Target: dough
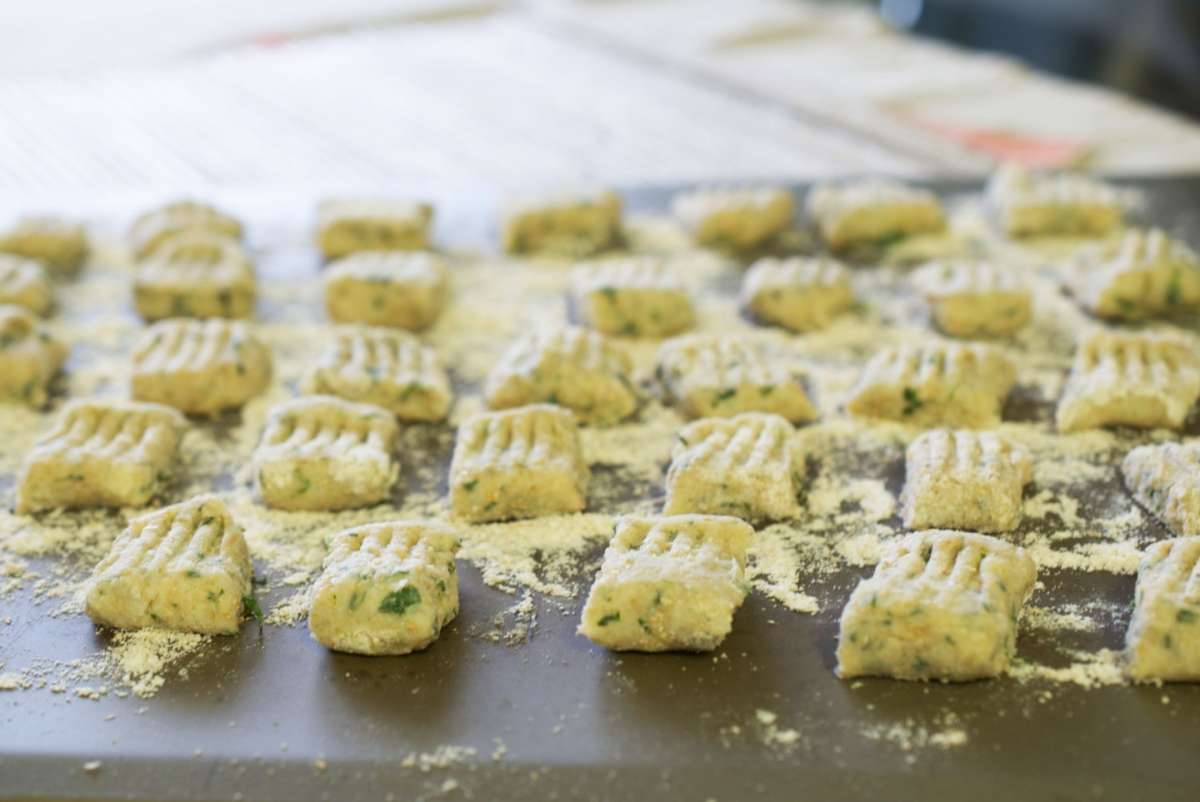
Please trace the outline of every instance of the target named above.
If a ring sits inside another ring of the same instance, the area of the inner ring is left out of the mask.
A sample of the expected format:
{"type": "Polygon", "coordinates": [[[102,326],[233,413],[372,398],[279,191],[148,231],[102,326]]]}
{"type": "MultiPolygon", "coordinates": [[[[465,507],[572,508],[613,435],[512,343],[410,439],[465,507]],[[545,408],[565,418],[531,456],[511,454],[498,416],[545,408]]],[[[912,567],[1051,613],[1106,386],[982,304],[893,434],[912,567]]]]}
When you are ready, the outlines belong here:
{"type": "Polygon", "coordinates": [[[1167,443],[1140,446],[1130,451],[1123,460],[1122,471],[1126,485],[1138,502],[1155,515],[1176,535],[1200,535],[1200,440],[1185,443],[1167,443]]]}
{"type": "Polygon", "coordinates": [[[0,304],[0,401],[17,401],[37,407],[43,406],[47,403],[49,386],[69,354],[67,348],[54,338],[40,321],[22,307],[0,304]]]}
{"type": "Polygon", "coordinates": [[[542,402],[557,404],[572,410],[581,422],[601,425],[613,424],[633,414],[639,402],[630,374],[632,369],[631,359],[624,349],[599,333],[572,326],[536,331],[522,337],[508,349],[490,373],[485,390],[488,406],[493,409],[504,409],[542,402]]]}
{"type": "Polygon", "coordinates": [[[792,227],[795,211],[795,202],[791,191],[784,187],[709,187],[677,194],[672,201],[673,213],[693,235],[699,245],[738,253],[755,250],[764,246],[792,227]]]}
{"type": "Polygon", "coordinates": [[[845,183],[816,185],[807,196],[807,211],[827,246],[836,253],[852,251],[860,246],[884,246],[896,240],[916,235],[939,234],[946,229],[946,220],[940,203],[932,191],[907,186],[896,181],[877,179],[869,179],[845,183]]]}
{"type": "Polygon", "coordinates": [[[364,525],[333,535],[322,573],[313,588],[309,622],[310,632],[319,643],[333,650],[368,655],[400,655],[423,649],[437,639],[443,627],[454,619],[460,609],[455,559],[459,543],[454,529],[431,521],[397,521],[364,525]]]}
{"type": "Polygon", "coordinates": [[[173,317],[211,318],[247,318],[253,314],[256,292],[256,281],[252,264],[240,245],[225,237],[200,231],[177,233],[157,245],[151,255],[138,264],[133,284],[135,305],[142,318],[150,322],[173,317]]]}
{"type": "Polygon", "coordinates": [[[414,330],[426,329],[437,320],[445,304],[448,291],[448,273],[444,260],[430,253],[376,252],[356,253],[332,264],[325,270],[323,279],[327,312],[333,321],[341,323],[358,323],[414,330]]]}
{"type": "Polygon", "coordinates": [[[858,583],[841,615],[837,656],[839,677],[880,676],[911,680],[963,681],[998,676],[1006,671],[1014,654],[1022,606],[1032,591],[1036,576],[1035,564],[1025,550],[987,535],[935,530],[911,533],[889,546],[871,578],[858,583]]]}
{"type": "Polygon", "coordinates": [[[157,404],[123,401],[78,400],[66,404],[47,434],[42,437],[29,454],[18,485],[16,511],[22,514],[55,508],[142,507],[162,493],[172,480],[171,473],[186,421],[177,411],[157,404]]]}
{"type": "Polygon", "coordinates": [[[1006,439],[994,433],[963,430],[938,429],[919,435],[906,450],[906,482],[901,496],[904,525],[911,529],[956,529],[992,533],[1013,531],[1021,521],[1023,487],[1032,480],[1032,459],[1025,450],[1012,446],[1006,439]]]}
{"type": "Polygon", "coordinates": [[[415,336],[399,330],[354,325],[334,326],[329,343],[303,381],[306,393],[334,395],[348,400],[370,403],[388,410],[401,420],[424,421],[440,421],[446,417],[452,400],[452,392],[447,375],[433,349],[423,346],[415,336]]]}
{"type": "Polygon", "coordinates": [[[985,193],[990,207],[1004,233],[1012,237],[1069,236],[1104,236],[1118,229],[1122,224],[1125,202],[1121,192],[1108,185],[1082,175],[1032,173],[1016,163],[1008,163],[1000,167],[990,180],[985,193]]]}
{"type": "Polygon", "coordinates": [[[381,198],[328,199],[318,206],[316,239],[318,247],[328,261],[364,251],[420,251],[429,248],[433,207],[427,203],[381,198]]]}
{"type": "Polygon", "coordinates": [[[853,416],[896,420],[922,427],[951,426],[970,428],[987,428],[999,424],[1004,401],[1015,382],[1016,366],[1010,358],[992,346],[935,341],[925,344],[886,347],[869,360],[845,404],[846,411],[853,416]]]}
{"type": "Polygon", "coordinates": [[[1088,312],[1107,319],[1136,320],[1168,314],[1193,312],[1200,308],[1200,257],[1184,242],[1172,239],[1160,229],[1131,229],[1120,238],[1085,250],[1068,269],[1068,285],[1081,306],[1088,312]]]}
{"type": "Polygon", "coordinates": [[[578,632],[602,647],[622,651],[709,651],[718,647],[732,629],[732,618],[749,591],[744,576],[746,550],[755,530],[739,519],[721,516],[680,515],[620,518],[584,608],[578,632]]]}
{"type": "Polygon", "coordinates": [[[576,316],[582,324],[606,334],[634,337],[664,337],[689,329],[695,324],[695,316],[691,298],[684,286],[662,260],[654,257],[635,257],[627,259],[597,261],[578,265],[572,273],[571,296],[576,316]]]}
{"type": "Polygon", "coordinates": [[[580,193],[554,194],[514,199],[504,211],[501,226],[501,238],[504,251],[517,254],[539,254],[574,257],[586,257],[613,247],[620,243],[622,205],[618,194],[607,189],[580,193]]]}
{"type": "Polygon", "coordinates": [[[254,469],[259,492],[266,506],[289,510],[341,510],[368,506],[387,500],[400,471],[394,454],[399,431],[393,416],[386,410],[367,404],[354,403],[330,396],[309,396],[281,403],[271,410],[261,441],[254,455],[254,469]]]}
{"type": "Polygon", "coordinates": [[[54,217],[27,217],[20,220],[11,228],[0,234],[0,252],[35,260],[43,265],[51,275],[62,278],[69,278],[78,274],[88,254],[88,238],[82,225],[54,217]]]}
{"type": "Polygon", "coordinates": [[[1139,569],[1135,595],[1135,603],[1126,638],[1127,673],[1134,681],[1200,681],[1200,537],[1193,536],[1156,542],[1147,549],[1139,569]]]}
{"type": "Polygon", "coordinates": [[[1140,428],[1160,428],[1181,429],[1190,410],[1200,395],[1200,358],[1196,354],[1194,345],[1172,336],[1096,329],[1084,335],[1078,346],[1071,371],[1056,411],[1057,429],[1064,433],[1115,425],[1125,425],[1140,428]]]}
{"type": "Polygon", "coordinates": [[[764,521],[797,518],[801,511],[796,497],[806,468],[803,454],[795,449],[793,427],[781,416],[758,413],[745,413],[729,418],[708,418],[691,423],[679,433],[666,479],[664,514],[696,513],[734,516],[752,521],[764,521]]]}
{"type": "Polygon", "coordinates": [[[817,412],[806,394],[799,375],[766,356],[756,343],[735,335],[689,335],[666,341],[660,348],[657,361],[657,374],[667,392],[685,418],[728,417],[744,412],[756,411],[777,414],[792,422],[810,421],[817,417],[817,412]]]}
{"type": "Polygon", "coordinates": [[[842,264],[832,259],[795,257],[784,259],[767,258],[757,261],[746,274],[742,285],[741,304],[757,321],[783,327],[795,332],[802,333],[824,328],[852,305],[854,298],[848,272],[842,264]]]}
{"type": "Polygon", "coordinates": [[[451,506],[454,517],[471,522],[480,522],[537,517],[585,510],[590,471],[584,458],[574,416],[570,411],[554,405],[538,404],[500,412],[484,413],[468,418],[459,427],[449,475],[451,506]]]}
{"type": "Polygon", "coordinates": [[[107,556],[97,565],[86,587],[86,611],[95,623],[123,629],[158,628],[210,634],[232,634],[238,631],[247,599],[252,593],[252,564],[242,529],[234,520],[226,506],[217,496],[204,495],[135,518],[116,540],[107,556]]]}
{"type": "Polygon", "coordinates": [[[131,394],[135,399],[160,403],[191,414],[216,415],[227,409],[239,408],[266,389],[271,376],[272,364],[270,351],[252,334],[248,324],[217,319],[202,320],[172,319],[158,322],[144,330],[134,346],[132,356],[131,394]]]}
{"type": "Polygon", "coordinates": [[[22,307],[37,315],[46,316],[54,303],[53,288],[43,267],[37,260],[6,254],[0,254],[0,305],[10,304],[22,307]]]}
{"type": "Polygon", "coordinates": [[[950,336],[967,338],[1008,336],[1025,327],[1032,317],[1032,294],[1028,286],[1010,268],[1001,268],[990,262],[930,262],[913,275],[914,283],[930,305],[934,323],[940,331],[950,336]]]}
{"type": "Polygon", "coordinates": [[[162,245],[181,234],[200,235],[231,240],[239,244],[243,236],[243,227],[237,219],[207,204],[188,200],[179,200],[151,209],[136,218],[128,233],[128,243],[135,260],[144,260],[162,245]]]}

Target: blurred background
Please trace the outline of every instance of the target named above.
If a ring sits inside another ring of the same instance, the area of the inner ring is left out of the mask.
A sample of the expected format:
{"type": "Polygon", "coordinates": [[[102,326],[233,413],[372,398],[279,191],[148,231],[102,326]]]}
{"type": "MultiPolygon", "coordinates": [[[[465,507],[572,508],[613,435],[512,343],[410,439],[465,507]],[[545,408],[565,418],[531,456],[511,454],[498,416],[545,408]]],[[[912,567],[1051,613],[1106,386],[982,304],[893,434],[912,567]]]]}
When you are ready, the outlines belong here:
{"type": "Polygon", "coordinates": [[[983,174],[1004,158],[1045,166],[1084,166],[1115,174],[1200,171],[1200,2],[1189,0],[886,0],[875,2],[779,0],[559,0],[496,2],[453,0],[42,0],[4,4],[0,24],[0,199],[245,188],[490,188],[502,191],[569,182],[629,183],[757,178],[800,178],[872,172],[906,175],[983,174]]]}

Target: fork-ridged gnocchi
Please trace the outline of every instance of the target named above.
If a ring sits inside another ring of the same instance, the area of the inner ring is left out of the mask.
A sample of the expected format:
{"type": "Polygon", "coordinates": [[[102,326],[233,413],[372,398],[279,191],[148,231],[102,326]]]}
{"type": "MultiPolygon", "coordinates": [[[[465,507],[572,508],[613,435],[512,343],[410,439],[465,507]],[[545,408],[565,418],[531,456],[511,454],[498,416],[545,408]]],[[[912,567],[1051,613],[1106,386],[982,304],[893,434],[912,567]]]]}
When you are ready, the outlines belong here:
{"type": "Polygon", "coordinates": [[[243,226],[237,219],[209,204],[190,200],[177,200],[149,210],[138,216],[131,225],[127,237],[130,250],[135,260],[145,260],[162,245],[181,235],[207,235],[211,237],[228,239],[239,244],[243,237],[243,226]]]}
{"type": "Polygon", "coordinates": [[[140,317],[149,322],[175,317],[240,319],[252,316],[257,292],[255,273],[250,259],[238,243],[226,237],[202,231],[180,232],[158,244],[150,255],[138,263],[133,283],[134,302],[140,317]]]}
{"type": "Polygon", "coordinates": [[[742,284],[741,303],[758,321],[782,326],[794,332],[803,333],[824,328],[853,304],[854,295],[846,268],[834,259],[793,257],[785,259],[768,258],[757,261],[746,274],[742,284]]]}
{"type": "Polygon", "coordinates": [[[580,258],[590,256],[616,246],[621,240],[622,203],[619,196],[609,189],[575,193],[557,193],[513,199],[505,205],[501,223],[501,240],[504,251],[517,254],[539,254],[580,258]]]}
{"type": "Polygon", "coordinates": [[[400,252],[366,251],[350,255],[333,263],[325,270],[323,278],[326,308],[331,320],[341,323],[356,323],[413,330],[425,329],[432,325],[441,314],[448,295],[449,275],[444,259],[434,254],[419,252],[400,252]]]}
{"type": "Polygon", "coordinates": [[[348,198],[344,199],[329,199],[319,204],[317,213],[316,244],[326,259],[331,260],[366,251],[420,251],[430,248],[430,229],[433,217],[433,207],[427,203],[399,199],[377,198],[348,198]]]}
{"type": "Polygon", "coordinates": [[[9,304],[22,307],[37,315],[45,316],[54,304],[54,291],[45,270],[39,262],[33,259],[14,255],[0,253],[0,305],[9,304]]]}
{"type": "Polygon", "coordinates": [[[762,248],[791,227],[795,213],[795,202],[792,192],[785,187],[751,186],[711,187],[679,193],[672,200],[672,212],[692,234],[698,244],[738,253],[762,248]]]}
{"type": "Polygon", "coordinates": [[[818,185],[809,192],[806,202],[807,211],[827,246],[836,253],[851,251],[860,247],[878,247],[909,236],[942,233],[946,227],[946,218],[937,196],[929,190],[907,186],[897,181],[880,179],[868,179],[843,183],[818,185]]]}
{"type": "Polygon", "coordinates": [[[1102,318],[1132,320],[1194,311],[1200,307],[1200,256],[1182,241],[1173,239],[1160,229],[1130,229],[1119,239],[1086,250],[1072,262],[1068,269],[1067,283],[1078,302],[1086,310],[1102,318]]]}
{"type": "Polygon", "coordinates": [[[68,354],[68,349],[56,339],[42,323],[24,308],[0,304],[0,401],[15,401],[41,407],[47,402],[50,383],[58,373],[68,354]]]}
{"type": "Polygon", "coordinates": [[[0,253],[6,253],[38,261],[53,277],[70,278],[78,274],[88,255],[89,243],[84,227],[80,224],[55,217],[36,216],[23,218],[8,230],[0,233],[0,253]]]}
{"type": "Polygon", "coordinates": [[[1176,535],[1200,535],[1200,441],[1191,441],[1184,443],[1165,443],[1140,446],[1130,451],[1122,461],[1122,471],[1126,485],[1137,500],[1157,517],[1176,535]]]}
{"type": "Polygon", "coordinates": [[[1008,235],[1016,238],[1050,236],[1103,236],[1117,230],[1122,224],[1125,203],[1120,192],[1107,184],[1078,174],[1057,174],[1035,173],[1015,163],[1008,163],[1000,167],[990,180],[985,194],[1002,230],[1008,235]]]}
{"type": "Polygon", "coordinates": [[[1004,268],[989,262],[938,262],[926,264],[912,276],[914,283],[930,305],[934,323],[941,332],[954,337],[994,337],[1011,335],[1026,326],[1032,317],[1032,293],[1028,285],[1010,268],[1004,268]]]}
{"type": "Polygon", "coordinates": [[[1148,548],[1139,567],[1134,607],[1127,633],[1125,654],[1128,676],[1140,682],[1179,681],[1200,681],[1200,537],[1192,536],[1157,542],[1148,548]]]}
{"type": "Polygon", "coordinates": [[[691,296],[683,283],[662,259],[654,257],[634,257],[581,263],[572,271],[570,294],[575,314],[581,324],[609,335],[652,338],[668,336],[693,328],[695,322],[695,313],[691,296]]]}

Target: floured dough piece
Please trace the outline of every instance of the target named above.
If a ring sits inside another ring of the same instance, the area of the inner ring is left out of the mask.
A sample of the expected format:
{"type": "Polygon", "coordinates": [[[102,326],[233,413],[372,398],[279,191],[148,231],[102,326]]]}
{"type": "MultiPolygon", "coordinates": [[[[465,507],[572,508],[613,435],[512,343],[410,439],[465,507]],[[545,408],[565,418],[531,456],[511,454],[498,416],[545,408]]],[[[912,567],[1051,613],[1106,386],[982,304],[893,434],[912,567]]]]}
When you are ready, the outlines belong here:
{"type": "Polygon", "coordinates": [[[224,502],[214,495],[204,495],[135,518],[116,539],[108,555],[97,565],[86,587],[86,612],[95,623],[123,629],[157,628],[209,634],[237,633],[248,598],[252,598],[252,564],[242,529],[234,520],[224,502]]]}
{"type": "Polygon", "coordinates": [[[839,677],[881,676],[910,680],[964,681],[997,676],[1006,671],[1015,652],[1021,608],[1032,591],[1036,576],[1035,564],[1025,550],[988,535],[933,530],[911,533],[887,548],[873,575],[857,585],[841,615],[837,656],[839,677]]]}
{"type": "Polygon", "coordinates": [[[428,203],[379,198],[356,198],[352,199],[328,199],[318,205],[316,239],[317,245],[326,259],[337,259],[362,251],[419,251],[428,249],[430,245],[429,231],[433,217],[433,207],[428,203]]]}
{"type": "Polygon", "coordinates": [[[806,205],[808,214],[815,223],[824,242],[835,253],[849,251],[860,246],[884,246],[909,236],[942,233],[946,227],[946,219],[941,205],[935,194],[928,190],[908,186],[892,180],[869,179],[847,183],[818,185],[809,192],[806,205]]]}
{"type": "Polygon", "coordinates": [[[89,250],[88,240],[84,227],[80,224],[54,217],[27,217],[20,220],[11,228],[0,234],[0,252],[35,260],[43,265],[52,276],[63,278],[77,276],[86,258],[89,250]]]}
{"type": "Polygon", "coordinates": [[[1200,256],[1185,243],[1171,238],[1160,229],[1130,229],[1121,238],[1086,250],[1069,267],[1068,283],[1075,297],[1084,309],[1102,318],[1132,320],[1197,310],[1200,306],[1200,256]]]}
{"type": "Polygon", "coordinates": [[[49,333],[45,326],[24,308],[0,304],[0,401],[16,401],[39,407],[47,402],[49,385],[60,369],[68,354],[68,349],[49,333]]]}
{"type": "Polygon", "coordinates": [[[0,305],[9,304],[22,307],[37,315],[45,316],[50,310],[54,301],[53,289],[45,270],[38,261],[14,255],[0,254],[0,305]]]}
{"type": "Polygon", "coordinates": [[[485,392],[489,408],[502,409],[543,402],[561,405],[572,410],[581,422],[603,425],[615,423],[633,414],[639,402],[630,375],[633,366],[629,355],[618,345],[609,341],[604,335],[575,326],[567,326],[538,331],[522,337],[507,350],[488,376],[485,392]]]}
{"type": "Polygon", "coordinates": [[[791,228],[795,214],[795,200],[790,190],[784,187],[710,187],[679,193],[672,200],[673,213],[693,235],[698,244],[738,253],[761,248],[791,228]]]}
{"type": "Polygon", "coordinates": [[[213,318],[248,318],[253,313],[256,294],[256,280],[252,264],[240,245],[227,237],[194,231],[177,234],[157,245],[151,255],[138,264],[133,284],[135,305],[142,318],[150,322],[172,317],[213,318]]]}
{"type": "Polygon", "coordinates": [[[131,388],[134,399],[164,404],[190,414],[215,415],[227,409],[239,408],[266,388],[272,373],[271,354],[264,344],[253,336],[248,325],[241,321],[169,319],[154,324],[143,331],[133,347],[131,388]]]}
{"type": "Polygon", "coordinates": [[[179,443],[187,424],[182,415],[171,408],[156,404],[124,401],[80,400],[65,405],[47,434],[40,439],[28,456],[18,486],[16,508],[17,513],[29,513],[53,508],[144,507],[169,485],[179,443]]]}
{"type": "Polygon", "coordinates": [[[265,504],[274,508],[292,510],[341,510],[369,506],[388,499],[399,472],[395,451],[399,430],[394,417],[386,410],[370,405],[350,402],[330,396],[309,396],[281,403],[271,410],[260,444],[254,454],[256,485],[265,504]]]}
{"type": "Polygon", "coordinates": [[[725,417],[752,411],[777,414],[792,422],[805,422],[817,418],[817,411],[805,392],[800,376],[767,357],[760,346],[749,339],[735,335],[702,335],[698,334],[667,340],[658,352],[656,372],[666,391],[683,415],[688,418],[725,417]]]}
{"type": "Polygon", "coordinates": [[[1102,182],[1078,174],[1049,174],[1033,173],[1015,163],[1007,163],[999,168],[989,181],[985,194],[1002,230],[1011,237],[1070,236],[1104,236],[1118,229],[1122,223],[1125,203],[1121,191],[1102,182]]]}
{"type": "Polygon", "coordinates": [[[1016,366],[1010,358],[997,349],[988,345],[932,342],[927,344],[887,347],[870,359],[845,403],[846,411],[853,416],[897,420],[923,427],[944,426],[986,428],[998,425],[1005,399],[1015,382],[1016,366]]]}
{"type": "Polygon", "coordinates": [[[940,331],[951,336],[968,338],[1005,336],[1013,334],[1028,324],[1032,315],[1032,294],[1028,285],[1009,269],[1001,268],[991,262],[935,262],[927,264],[914,274],[913,281],[930,305],[933,320],[940,331]]]}
{"type": "Polygon", "coordinates": [[[620,197],[613,191],[602,190],[578,193],[554,194],[517,199],[509,203],[503,213],[501,238],[504,251],[519,254],[540,254],[573,257],[586,257],[616,246],[620,243],[622,207],[620,197]]]}
{"type": "Polygon", "coordinates": [[[609,335],[655,338],[669,336],[692,328],[696,320],[691,297],[684,285],[670,268],[660,259],[652,257],[635,257],[626,259],[606,260],[580,264],[571,273],[571,297],[576,316],[583,325],[609,335]]]}
{"type": "Polygon", "coordinates": [[[1160,519],[1176,535],[1200,535],[1200,440],[1186,443],[1168,443],[1140,446],[1130,451],[1123,460],[1122,469],[1126,485],[1138,501],[1160,519]]]}
{"type": "Polygon", "coordinates": [[[574,415],[568,410],[554,405],[540,404],[498,412],[484,413],[468,418],[459,427],[449,475],[451,508],[454,516],[464,521],[477,522],[530,518],[585,510],[590,471],[584,459],[574,415]]]}
{"type": "Polygon", "coordinates": [[[359,526],[332,536],[321,576],[314,585],[308,625],[315,640],[336,651],[368,655],[401,655],[424,649],[438,638],[444,626],[454,620],[460,608],[455,558],[459,545],[455,530],[433,521],[397,521],[359,526]]]}
{"type": "Polygon", "coordinates": [[[401,420],[435,421],[444,420],[453,399],[448,377],[435,352],[409,333],[392,329],[346,325],[333,327],[331,340],[303,381],[305,392],[338,396],[347,400],[370,403],[388,410],[401,420]]]}
{"type": "Polygon", "coordinates": [[[1032,459],[1025,450],[1014,446],[1005,438],[991,432],[939,429],[920,434],[908,447],[906,454],[906,480],[901,499],[904,524],[909,529],[955,529],[991,533],[1012,531],[1019,525],[1022,514],[1022,494],[1024,486],[1032,480],[1032,459]]]}
{"type": "Polygon", "coordinates": [[[796,451],[792,426],[780,416],[758,413],[745,413],[729,418],[707,418],[691,423],[679,433],[666,479],[665,514],[695,513],[734,516],[752,521],[768,521],[796,518],[800,513],[797,495],[806,468],[803,454],[796,451]]]}
{"type": "Polygon", "coordinates": [[[755,530],[740,519],[722,516],[680,515],[620,518],[586,602],[578,631],[595,643],[609,649],[653,652],[670,651],[709,651],[718,647],[732,629],[732,619],[749,589],[744,577],[746,550],[755,530]]]}
{"type": "Polygon", "coordinates": [[[1172,336],[1096,329],[1084,336],[1078,346],[1071,371],[1056,411],[1056,422],[1059,432],[1070,432],[1116,425],[1149,428],[1180,429],[1200,394],[1200,361],[1193,344],[1172,336]]]}
{"type": "Polygon", "coordinates": [[[801,333],[824,328],[853,304],[854,297],[847,270],[842,264],[833,259],[792,257],[785,259],[768,258],[757,261],[747,273],[742,284],[741,303],[758,321],[782,326],[792,331],[801,333]]]}
{"type": "Polygon", "coordinates": [[[358,323],[414,330],[424,329],[433,324],[442,312],[448,292],[448,271],[443,258],[430,253],[417,253],[372,251],[354,254],[331,264],[325,271],[323,278],[326,308],[331,319],[340,323],[358,323]]]}
{"type": "Polygon", "coordinates": [[[131,252],[136,260],[145,260],[161,245],[182,234],[208,235],[231,240],[240,243],[243,237],[243,225],[234,217],[208,204],[186,200],[179,200],[152,209],[140,215],[132,224],[127,237],[131,252]]]}
{"type": "Polygon", "coordinates": [[[1147,549],[1139,568],[1135,594],[1135,603],[1126,638],[1127,672],[1133,680],[1141,682],[1166,681],[1200,681],[1200,537],[1194,536],[1158,541],[1147,549]]]}

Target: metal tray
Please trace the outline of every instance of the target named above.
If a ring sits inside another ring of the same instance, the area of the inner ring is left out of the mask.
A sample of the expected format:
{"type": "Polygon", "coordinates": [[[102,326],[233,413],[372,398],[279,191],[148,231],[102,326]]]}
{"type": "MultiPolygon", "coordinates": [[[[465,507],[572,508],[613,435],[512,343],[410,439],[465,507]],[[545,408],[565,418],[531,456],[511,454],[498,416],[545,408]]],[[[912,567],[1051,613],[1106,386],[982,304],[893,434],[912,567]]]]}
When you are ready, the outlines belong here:
{"type": "MultiPolygon", "coordinates": [[[[765,799],[876,800],[985,799],[1058,800],[1134,799],[1195,800],[1200,779],[1200,686],[1085,688],[1008,679],[959,685],[915,684],[882,680],[842,683],[831,672],[840,603],[867,569],[847,568],[809,583],[807,589],[829,602],[818,615],[796,615],[755,593],[738,614],[733,633],[716,655],[612,654],[574,634],[578,604],[536,598],[539,624],[532,639],[516,648],[468,636],[466,629],[511,605],[513,598],[484,585],[473,567],[462,565],[462,615],[427,652],[401,658],[365,658],[329,653],[310,639],[305,628],[244,626],[241,635],[186,660],[187,678],[173,678],[154,699],[73,700],[44,691],[0,694],[0,798],[247,800],[585,799],[742,800],[765,799]],[[896,738],[863,736],[898,726],[919,741],[951,712],[970,736],[961,746],[905,748],[896,738]],[[403,765],[409,753],[433,753],[446,744],[472,747],[476,754],[438,768],[403,765]],[[798,730],[796,742],[782,744],[757,710],[774,712],[778,727],[798,730]]],[[[0,629],[0,658],[14,668],[36,657],[70,660],[101,648],[106,637],[81,616],[50,618],[21,590],[0,602],[14,624],[0,629]]],[[[1200,237],[1200,176],[1130,182],[1148,192],[1147,218],[1200,237]]],[[[1131,600],[1134,577],[1061,570],[1041,572],[1052,598],[1131,600]]],[[[1120,648],[1127,614],[1090,633],[1022,633],[1020,653],[1032,659],[1051,659],[1064,637],[1085,649],[1120,648]]],[[[673,187],[627,192],[633,210],[662,210],[673,187]]],[[[902,479],[902,460],[886,465],[888,488],[896,491],[902,479]]],[[[1115,477],[1097,493],[1123,493],[1115,477]]],[[[939,191],[969,189],[970,185],[934,184],[939,191]]],[[[476,217],[470,230],[484,233],[489,226],[476,217]]],[[[658,488],[630,487],[629,492],[662,492],[658,488]]]]}

